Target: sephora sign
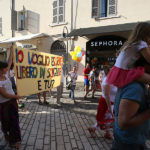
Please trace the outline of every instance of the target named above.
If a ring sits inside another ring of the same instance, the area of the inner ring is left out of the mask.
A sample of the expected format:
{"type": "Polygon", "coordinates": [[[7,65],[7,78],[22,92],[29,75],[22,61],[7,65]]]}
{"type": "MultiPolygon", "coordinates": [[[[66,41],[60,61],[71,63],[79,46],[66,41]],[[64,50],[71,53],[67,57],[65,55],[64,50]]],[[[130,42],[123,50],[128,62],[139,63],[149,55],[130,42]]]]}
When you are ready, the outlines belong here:
{"type": "Polygon", "coordinates": [[[127,40],[123,38],[118,36],[102,36],[98,37],[87,42],[87,49],[90,49],[88,50],[93,49],[93,50],[95,49],[102,50],[107,49],[105,50],[110,49],[108,50],[112,49],[111,50],[115,49],[115,50],[120,48],[124,43],[124,42],[127,40]]]}
{"type": "Polygon", "coordinates": [[[104,41],[97,41],[93,42],[95,41],[91,42],[91,47],[104,46],[111,46],[109,47],[114,46],[122,46],[123,45],[123,41],[122,40],[118,41],[111,40],[108,40],[104,41]]]}

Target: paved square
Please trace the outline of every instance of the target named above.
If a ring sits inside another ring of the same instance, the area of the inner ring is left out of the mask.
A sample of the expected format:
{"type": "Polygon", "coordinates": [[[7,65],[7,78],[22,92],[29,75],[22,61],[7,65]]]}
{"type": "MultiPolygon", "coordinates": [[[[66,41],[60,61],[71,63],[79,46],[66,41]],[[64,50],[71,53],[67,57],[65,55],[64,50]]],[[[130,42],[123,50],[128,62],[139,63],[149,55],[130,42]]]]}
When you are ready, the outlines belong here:
{"type": "MultiPolygon", "coordinates": [[[[68,98],[68,91],[64,90],[63,98],[60,99],[62,103],[60,107],[56,103],[56,98],[50,98],[48,93],[47,98],[49,105],[39,105],[38,100],[36,95],[29,97],[27,101],[24,100],[25,107],[19,111],[20,119],[20,123],[22,138],[22,143],[21,150],[110,150],[112,142],[112,140],[106,140],[103,136],[104,132],[99,129],[96,132],[97,138],[92,138],[88,132],[87,128],[92,125],[96,122],[95,117],[97,107],[98,103],[98,97],[100,97],[100,92],[97,92],[96,95],[97,99],[91,99],[90,96],[87,100],[83,100],[84,91],[80,89],[77,89],[75,94],[76,96],[76,100],[75,104],[71,99],[68,98]]],[[[2,133],[0,129],[0,150],[10,150],[4,140],[2,133]]],[[[56,96],[56,91],[53,91],[54,96],[56,96]]],[[[149,141],[146,142],[150,148],[149,141]]]]}

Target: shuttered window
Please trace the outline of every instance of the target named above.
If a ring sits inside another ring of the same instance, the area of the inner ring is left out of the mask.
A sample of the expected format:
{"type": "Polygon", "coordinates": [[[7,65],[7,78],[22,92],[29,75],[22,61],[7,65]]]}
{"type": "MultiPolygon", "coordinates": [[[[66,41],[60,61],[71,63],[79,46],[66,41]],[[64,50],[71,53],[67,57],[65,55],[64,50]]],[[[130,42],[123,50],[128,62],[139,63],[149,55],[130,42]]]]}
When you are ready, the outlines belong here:
{"type": "Polygon", "coordinates": [[[2,18],[0,18],[0,35],[2,35],[2,18]]]}
{"type": "Polygon", "coordinates": [[[11,29],[13,30],[17,30],[17,11],[13,10],[11,16],[11,29]]]}
{"type": "Polygon", "coordinates": [[[27,10],[26,13],[25,25],[25,29],[26,29],[30,32],[34,34],[38,33],[39,31],[40,16],[39,14],[29,10],[27,10]]]}
{"type": "Polygon", "coordinates": [[[92,18],[101,18],[115,16],[117,15],[117,0],[92,0],[92,18]]]}
{"type": "Polygon", "coordinates": [[[11,28],[12,30],[23,31],[21,30],[26,30],[25,25],[25,18],[26,20],[25,15],[26,12],[22,10],[23,11],[17,11],[13,10],[12,12],[11,23],[11,28]]]}
{"type": "Polygon", "coordinates": [[[99,0],[92,0],[92,17],[94,18],[98,18],[99,16],[99,0]]]}
{"type": "Polygon", "coordinates": [[[53,0],[53,24],[60,24],[64,22],[64,14],[65,6],[64,8],[65,4],[65,0],[53,0]]]}
{"type": "Polygon", "coordinates": [[[117,0],[109,0],[108,5],[108,9],[107,13],[108,11],[108,16],[115,16],[117,13],[117,5],[116,7],[117,3],[117,0]]]}

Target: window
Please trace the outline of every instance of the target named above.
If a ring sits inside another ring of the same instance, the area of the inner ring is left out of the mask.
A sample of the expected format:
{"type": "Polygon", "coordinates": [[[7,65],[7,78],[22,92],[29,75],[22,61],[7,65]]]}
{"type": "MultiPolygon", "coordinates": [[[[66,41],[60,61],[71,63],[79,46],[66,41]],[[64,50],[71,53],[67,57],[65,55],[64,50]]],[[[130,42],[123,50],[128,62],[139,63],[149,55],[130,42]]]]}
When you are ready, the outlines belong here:
{"type": "Polygon", "coordinates": [[[0,35],[2,35],[2,18],[0,18],[0,35]]]}
{"type": "Polygon", "coordinates": [[[53,24],[60,24],[64,22],[64,6],[65,0],[53,0],[53,24]]]}
{"type": "Polygon", "coordinates": [[[100,18],[109,17],[116,16],[117,12],[117,5],[116,7],[117,0],[92,0],[92,18],[100,18]]]}
{"type": "Polygon", "coordinates": [[[56,41],[52,44],[51,51],[52,53],[59,52],[66,52],[66,46],[64,42],[62,41],[56,40],[58,41],[56,41]]]}
{"type": "Polygon", "coordinates": [[[18,20],[17,25],[18,23],[18,30],[20,31],[25,30],[25,12],[23,11],[19,11],[17,15],[18,20]]]}
{"type": "Polygon", "coordinates": [[[25,11],[17,11],[13,10],[11,20],[11,29],[14,30],[20,31],[25,30],[25,11]]]}

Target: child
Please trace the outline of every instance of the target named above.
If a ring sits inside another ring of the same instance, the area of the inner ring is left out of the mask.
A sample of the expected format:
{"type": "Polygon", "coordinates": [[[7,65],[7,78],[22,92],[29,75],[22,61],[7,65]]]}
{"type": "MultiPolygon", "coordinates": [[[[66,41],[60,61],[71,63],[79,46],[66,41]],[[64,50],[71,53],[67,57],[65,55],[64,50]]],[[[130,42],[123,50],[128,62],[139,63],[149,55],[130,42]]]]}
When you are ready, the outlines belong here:
{"type": "Polygon", "coordinates": [[[128,40],[123,46],[114,66],[109,73],[107,77],[107,82],[121,88],[135,80],[139,81],[143,83],[147,83],[150,84],[150,75],[144,73],[144,68],[142,67],[134,67],[134,65],[133,65],[139,57],[144,56],[144,57],[149,64],[150,62],[150,48],[149,50],[150,42],[150,23],[142,22],[140,23],[138,23],[134,30],[132,32],[128,40]]]}
{"type": "Polygon", "coordinates": [[[92,92],[92,98],[94,98],[94,94],[96,90],[96,79],[95,75],[96,71],[96,67],[94,66],[90,72],[89,75],[89,79],[91,83],[91,88],[88,92],[88,94],[91,90],[92,92]]]}
{"type": "Polygon", "coordinates": [[[19,149],[21,140],[21,137],[19,123],[18,106],[16,100],[22,97],[15,95],[14,91],[13,91],[11,82],[7,75],[6,75],[9,71],[12,60],[12,51],[11,51],[8,63],[2,62],[0,62],[0,119],[3,133],[4,133],[5,140],[9,142],[9,146],[12,148],[14,148],[19,149]]]}
{"type": "Polygon", "coordinates": [[[90,72],[89,75],[89,79],[91,83],[91,88],[92,89],[88,90],[87,94],[92,91],[92,98],[96,98],[94,96],[96,90],[102,89],[101,88],[101,87],[99,79],[99,72],[97,68],[97,67],[94,66],[90,72]]]}
{"type": "Polygon", "coordinates": [[[77,73],[77,69],[76,66],[74,66],[72,71],[69,72],[67,76],[67,79],[69,76],[72,82],[71,89],[70,90],[69,97],[73,100],[74,100],[75,103],[74,89],[75,91],[77,76],[78,78],[76,71],[77,73]]]}
{"type": "Polygon", "coordinates": [[[100,78],[100,72],[97,67],[95,73],[95,78],[96,90],[101,90],[101,86],[99,78],[100,78]]]}
{"type": "MultiPolygon", "coordinates": [[[[102,86],[101,84],[102,90],[102,95],[100,99],[99,98],[99,103],[97,111],[96,120],[97,120],[96,124],[92,127],[88,128],[89,131],[92,136],[95,137],[95,131],[97,128],[98,127],[102,128],[100,129],[105,129],[105,138],[110,139],[112,139],[113,138],[110,132],[110,128],[112,128],[112,123],[114,122],[113,107],[115,97],[117,90],[117,88],[113,86],[108,84],[106,81],[107,77],[105,77],[102,82],[102,86]]],[[[109,68],[107,68],[107,72],[105,69],[106,74],[106,76],[109,71],[109,68]]]]}

